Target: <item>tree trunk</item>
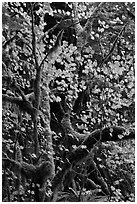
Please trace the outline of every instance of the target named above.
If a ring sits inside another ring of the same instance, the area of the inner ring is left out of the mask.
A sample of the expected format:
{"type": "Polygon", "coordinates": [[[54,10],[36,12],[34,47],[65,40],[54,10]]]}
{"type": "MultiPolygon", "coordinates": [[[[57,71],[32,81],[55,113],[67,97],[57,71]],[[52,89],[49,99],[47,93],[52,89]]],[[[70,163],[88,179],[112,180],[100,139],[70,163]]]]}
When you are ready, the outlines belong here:
{"type": "Polygon", "coordinates": [[[41,164],[42,162],[46,164],[48,161],[50,165],[49,170],[49,175],[46,175],[47,174],[47,170],[48,166],[46,165],[45,165],[45,169],[43,169],[40,170],[40,174],[41,173],[43,178],[45,177],[46,179],[42,181],[44,182],[42,183],[41,184],[39,194],[40,194],[39,197],[38,201],[41,202],[47,200],[48,202],[49,198],[49,197],[46,196],[46,193],[47,179],[51,179],[50,180],[51,182],[55,175],[55,169],[54,158],[53,156],[54,154],[52,140],[52,134],[50,126],[50,109],[49,94],[49,90],[48,83],[46,83],[44,89],[42,90],[41,103],[42,111],[44,115],[44,125],[43,123],[44,129],[42,135],[43,136],[41,139],[41,144],[43,151],[40,160],[41,164]],[[45,172],[43,171],[45,170],[45,172]],[[45,173],[45,175],[43,174],[45,173]]]}

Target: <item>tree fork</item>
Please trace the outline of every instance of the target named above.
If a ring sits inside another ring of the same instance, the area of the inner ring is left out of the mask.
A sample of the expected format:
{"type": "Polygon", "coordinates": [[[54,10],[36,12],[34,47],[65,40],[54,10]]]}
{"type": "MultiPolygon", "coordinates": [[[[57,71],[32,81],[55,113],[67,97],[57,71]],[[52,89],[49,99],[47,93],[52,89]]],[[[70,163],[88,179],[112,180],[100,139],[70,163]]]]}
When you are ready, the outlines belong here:
{"type": "MultiPolygon", "coordinates": [[[[92,132],[93,133],[86,134],[82,134],[78,133],[72,128],[71,123],[69,117],[68,117],[66,122],[65,123],[65,119],[63,123],[64,127],[67,131],[67,133],[71,133],[74,137],[79,137],[80,140],[83,139],[83,142],[74,150],[70,153],[67,158],[67,162],[64,165],[63,169],[56,174],[54,179],[53,182],[53,196],[55,192],[55,198],[54,196],[53,201],[56,201],[57,193],[62,181],[64,177],[70,169],[71,165],[76,164],[83,162],[85,158],[89,155],[90,151],[92,151],[93,147],[99,142],[112,141],[122,140],[118,137],[126,131],[124,127],[115,126],[107,127],[102,129],[102,134],[100,134],[100,130],[99,129],[92,132]],[[82,147],[85,146],[85,148],[82,147]]],[[[102,186],[104,193],[108,194],[109,191],[107,186],[102,177],[98,178],[98,180],[102,186]]],[[[124,136],[123,139],[134,138],[135,138],[135,132],[133,131],[132,130],[129,134],[124,136]]],[[[97,168],[94,161],[93,166],[95,166],[97,171],[97,168]]]]}

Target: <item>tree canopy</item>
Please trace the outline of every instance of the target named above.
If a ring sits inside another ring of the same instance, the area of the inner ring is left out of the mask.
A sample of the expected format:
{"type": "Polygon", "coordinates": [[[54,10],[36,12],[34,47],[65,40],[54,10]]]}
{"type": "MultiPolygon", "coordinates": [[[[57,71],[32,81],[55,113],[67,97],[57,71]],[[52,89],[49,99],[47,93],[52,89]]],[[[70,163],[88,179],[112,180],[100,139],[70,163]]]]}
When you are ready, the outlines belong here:
{"type": "Polygon", "coordinates": [[[2,2],[2,88],[3,114],[2,118],[3,140],[3,201],[11,202],[20,201],[24,202],[31,201],[100,201],[134,201],[134,143],[135,133],[134,129],[135,123],[135,16],[135,2],[2,2]]]}

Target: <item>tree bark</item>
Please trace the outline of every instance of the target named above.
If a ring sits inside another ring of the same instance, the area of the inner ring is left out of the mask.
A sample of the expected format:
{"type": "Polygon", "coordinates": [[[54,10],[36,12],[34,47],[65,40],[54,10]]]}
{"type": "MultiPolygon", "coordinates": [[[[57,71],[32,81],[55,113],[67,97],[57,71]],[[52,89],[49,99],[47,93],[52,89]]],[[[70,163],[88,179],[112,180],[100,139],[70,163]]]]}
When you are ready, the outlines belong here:
{"type": "MultiPolygon", "coordinates": [[[[82,163],[92,150],[95,144],[96,145],[98,142],[113,141],[121,140],[119,136],[121,136],[123,133],[123,139],[128,139],[135,138],[135,134],[134,130],[132,131],[128,134],[126,134],[126,129],[122,127],[117,126],[113,126],[104,128],[101,130],[98,129],[94,131],[91,133],[85,134],[81,134],[77,132],[72,128],[70,120],[69,115],[65,115],[62,122],[64,127],[66,130],[67,134],[72,134],[74,138],[77,137],[80,141],[83,140],[79,146],[69,154],[69,156],[65,159],[67,159],[66,163],[64,165],[63,169],[56,174],[53,180],[52,191],[53,189],[53,201],[56,201],[58,191],[65,176],[73,165],[74,164],[82,163]],[[54,195],[55,193],[55,197],[54,195]]],[[[107,186],[102,177],[99,177],[98,180],[103,187],[104,191],[108,194],[109,192],[107,188],[107,186]]],[[[97,169],[94,160],[93,163],[96,168],[94,169],[97,169]]]]}

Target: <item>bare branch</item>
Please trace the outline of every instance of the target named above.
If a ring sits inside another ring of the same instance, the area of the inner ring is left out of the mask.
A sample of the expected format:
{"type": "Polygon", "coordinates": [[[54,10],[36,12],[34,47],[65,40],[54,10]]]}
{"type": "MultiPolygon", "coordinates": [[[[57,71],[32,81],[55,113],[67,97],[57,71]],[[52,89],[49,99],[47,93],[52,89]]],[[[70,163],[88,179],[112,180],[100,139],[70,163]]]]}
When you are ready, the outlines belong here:
{"type": "Polygon", "coordinates": [[[47,58],[50,60],[52,59],[55,54],[56,56],[56,52],[57,53],[59,48],[61,45],[61,41],[63,36],[64,30],[63,29],[58,33],[56,41],[53,47],[51,48],[42,61],[39,67],[41,68],[42,67],[44,63],[47,58]]]}
{"type": "Polygon", "coordinates": [[[93,16],[98,9],[100,8],[103,3],[103,2],[98,5],[93,11],[89,18],[88,18],[86,23],[83,29],[82,26],[81,27],[80,22],[78,16],[77,6],[77,2],[76,2],[72,4],[74,5],[73,6],[74,14],[76,23],[75,25],[74,23],[77,37],[77,48],[80,54],[81,52],[81,51],[84,46],[84,44],[85,46],[90,35],[92,29],[93,19],[94,21],[93,16]]]}
{"type": "Polygon", "coordinates": [[[32,106],[30,102],[26,100],[27,101],[22,100],[21,97],[16,97],[8,96],[7,94],[3,94],[2,96],[2,100],[6,102],[9,102],[18,106],[19,106],[20,110],[24,112],[26,112],[32,116],[32,119],[34,119],[35,108],[32,106]]]}
{"type": "Polygon", "coordinates": [[[117,42],[118,42],[118,40],[122,34],[124,30],[128,23],[127,21],[120,31],[116,37],[113,43],[112,47],[109,52],[103,60],[99,66],[101,67],[107,60],[108,58],[109,60],[109,58],[113,52],[117,42]]]}
{"type": "Polygon", "coordinates": [[[38,63],[36,51],[36,38],[34,26],[34,20],[33,7],[31,2],[30,1],[31,8],[31,12],[32,26],[32,43],[33,53],[35,61],[36,69],[38,69],[39,68],[38,63]]]}
{"type": "Polygon", "coordinates": [[[16,33],[14,36],[5,42],[2,46],[3,49],[7,49],[6,48],[12,41],[18,37],[16,33]]]}

